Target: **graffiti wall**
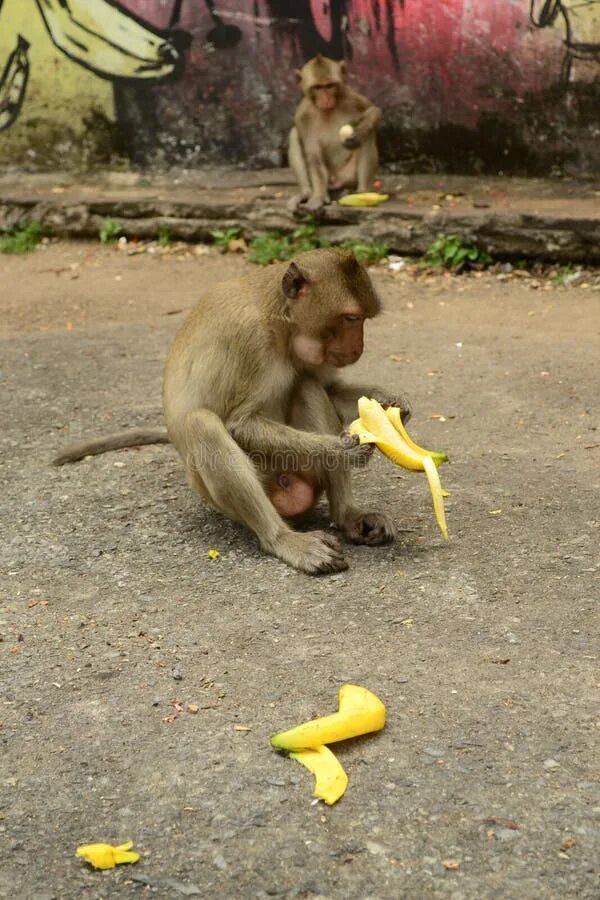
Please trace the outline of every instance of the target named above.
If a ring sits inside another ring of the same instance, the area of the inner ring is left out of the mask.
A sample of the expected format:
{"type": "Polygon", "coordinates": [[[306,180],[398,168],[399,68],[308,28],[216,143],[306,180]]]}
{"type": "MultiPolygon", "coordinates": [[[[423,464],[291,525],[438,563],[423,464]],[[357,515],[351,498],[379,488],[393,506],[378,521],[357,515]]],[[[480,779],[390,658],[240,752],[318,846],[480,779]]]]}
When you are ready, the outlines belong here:
{"type": "Polygon", "coordinates": [[[191,167],[208,164],[280,165],[285,159],[286,137],[298,97],[295,69],[318,52],[347,61],[350,82],[385,111],[380,143],[384,160],[392,170],[423,171],[599,174],[600,163],[600,0],[228,0],[0,0],[0,165],[35,168],[104,166],[191,167]]]}

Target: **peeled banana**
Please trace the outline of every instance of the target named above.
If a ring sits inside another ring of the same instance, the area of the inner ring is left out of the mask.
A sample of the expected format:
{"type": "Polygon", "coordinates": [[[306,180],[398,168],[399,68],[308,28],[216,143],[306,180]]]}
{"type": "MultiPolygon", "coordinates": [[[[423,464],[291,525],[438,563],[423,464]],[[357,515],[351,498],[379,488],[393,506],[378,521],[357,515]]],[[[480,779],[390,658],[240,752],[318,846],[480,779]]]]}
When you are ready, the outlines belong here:
{"type": "Polygon", "coordinates": [[[180,58],[180,53],[169,37],[137,19],[133,14],[107,0],[96,0],[92,3],[87,0],[36,0],[37,4],[53,43],[68,56],[96,73],[99,77],[134,79],[158,79],[172,74],[180,58]]]}
{"type": "Polygon", "coordinates": [[[443,462],[448,460],[445,453],[426,451],[409,438],[401,420],[400,411],[396,409],[384,410],[377,401],[362,397],[358,400],[359,418],[349,426],[350,433],[357,435],[361,443],[374,443],[380,451],[395,463],[411,471],[425,471],[431,492],[436,520],[443,536],[447,541],[448,533],[444,505],[444,497],[448,495],[441,485],[437,468],[443,462]]]}
{"type": "Polygon", "coordinates": [[[345,195],[341,197],[338,201],[340,205],[352,207],[365,207],[376,206],[388,200],[390,195],[384,193],[370,192],[364,192],[345,195]]]}
{"type": "Polygon", "coordinates": [[[273,736],[270,741],[272,746],[287,752],[316,776],[314,795],[328,804],[334,804],[344,793],[348,783],[348,777],[338,760],[326,744],[347,739],[382,729],[385,723],[386,710],[384,705],[378,697],[366,688],[351,684],[345,684],[340,688],[338,713],[318,718],[273,736]]]}

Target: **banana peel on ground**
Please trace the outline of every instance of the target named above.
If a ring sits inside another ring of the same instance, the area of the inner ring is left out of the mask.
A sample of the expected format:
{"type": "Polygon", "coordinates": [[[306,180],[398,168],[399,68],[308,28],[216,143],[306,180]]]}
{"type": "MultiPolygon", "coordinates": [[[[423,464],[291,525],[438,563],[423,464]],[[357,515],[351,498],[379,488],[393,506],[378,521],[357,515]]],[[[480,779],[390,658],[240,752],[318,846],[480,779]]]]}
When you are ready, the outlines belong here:
{"type": "Polygon", "coordinates": [[[311,720],[291,729],[272,736],[270,742],[274,748],[285,751],[315,775],[316,779],[313,795],[330,805],[339,800],[347,788],[348,777],[335,755],[326,745],[380,730],[385,726],[386,708],[380,699],[366,688],[351,684],[344,684],[340,689],[338,697],[339,705],[337,713],[311,720]]]}
{"type": "Polygon", "coordinates": [[[339,205],[353,207],[367,207],[376,206],[388,200],[389,194],[374,192],[363,192],[359,193],[348,194],[341,197],[337,201],[339,205]]]}
{"type": "Polygon", "coordinates": [[[114,868],[116,865],[126,863],[134,863],[140,860],[140,854],[132,850],[133,844],[131,840],[119,845],[114,846],[108,844],[100,843],[77,846],[76,855],[84,859],[97,869],[105,869],[114,868]]]}
{"type": "Polygon", "coordinates": [[[402,421],[400,410],[396,408],[385,409],[376,401],[362,396],[358,402],[359,418],[352,422],[348,429],[350,433],[358,436],[361,443],[372,443],[393,462],[411,471],[425,471],[432,496],[435,516],[443,537],[448,541],[448,530],[445,516],[444,499],[449,493],[442,488],[437,468],[448,459],[445,453],[423,449],[410,438],[402,421]]]}

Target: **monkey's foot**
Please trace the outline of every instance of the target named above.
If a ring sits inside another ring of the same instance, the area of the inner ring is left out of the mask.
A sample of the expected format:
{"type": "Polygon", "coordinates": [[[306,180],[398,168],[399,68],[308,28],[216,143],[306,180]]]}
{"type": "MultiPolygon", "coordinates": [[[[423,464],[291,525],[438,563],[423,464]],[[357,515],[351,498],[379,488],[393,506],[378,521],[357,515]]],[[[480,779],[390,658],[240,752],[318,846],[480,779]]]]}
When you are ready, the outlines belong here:
{"type": "Polygon", "coordinates": [[[383,514],[376,512],[368,513],[354,513],[340,525],[347,539],[353,544],[379,545],[391,542],[395,537],[395,530],[389,518],[383,514]]]}
{"type": "Polygon", "coordinates": [[[299,211],[308,199],[309,194],[302,194],[298,195],[295,195],[290,198],[287,203],[287,207],[289,211],[293,213],[299,211]]]}
{"type": "Polygon", "coordinates": [[[289,531],[285,533],[271,546],[265,548],[275,556],[297,569],[312,575],[319,575],[338,572],[348,569],[348,564],[343,555],[342,547],[336,537],[320,531],[301,533],[289,531]]]}

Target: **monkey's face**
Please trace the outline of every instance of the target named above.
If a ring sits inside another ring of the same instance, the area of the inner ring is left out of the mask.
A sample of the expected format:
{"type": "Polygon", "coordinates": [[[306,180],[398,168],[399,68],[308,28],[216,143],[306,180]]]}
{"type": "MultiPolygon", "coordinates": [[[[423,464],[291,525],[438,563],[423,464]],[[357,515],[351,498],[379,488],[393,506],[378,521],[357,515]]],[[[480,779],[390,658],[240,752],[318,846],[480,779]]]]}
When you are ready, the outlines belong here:
{"type": "Polygon", "coordinates": [[[322,337],[324,363],[339,368],[356,363],[361,356],[364,348],[364,318],[356,308],[351,307],[341,315],[322,337]]]}
{"type": "Polygon", "coordinates": [[[312,101],[317,108],[324,111],[332,110],[337,106],[338,100],[339,86],[335,83],[330,84],[316,85],[311,88],[310,93],[312,101]]]}
{"type": "Polygon", "coordinates": [[[356,260],[351,252],[332,249],[321,249],[302,254],[296,262],[290,263],[282,279],[282,290],[289,303],[289,317],[292,327],[292,349],[297,360],[309,366],[329,365],[340,368],[357,362],[364,350],[364,322],[380,312],[380,302],[366,271],[356,260]]]}

